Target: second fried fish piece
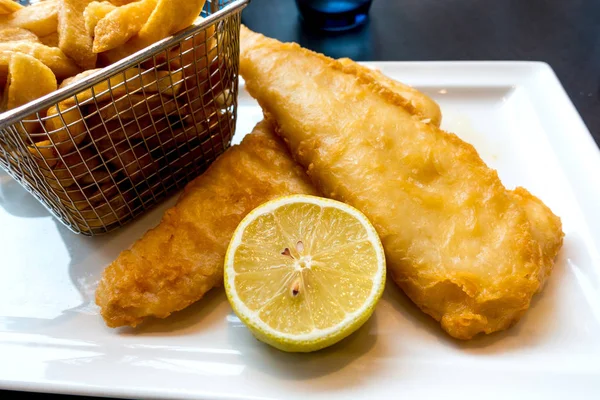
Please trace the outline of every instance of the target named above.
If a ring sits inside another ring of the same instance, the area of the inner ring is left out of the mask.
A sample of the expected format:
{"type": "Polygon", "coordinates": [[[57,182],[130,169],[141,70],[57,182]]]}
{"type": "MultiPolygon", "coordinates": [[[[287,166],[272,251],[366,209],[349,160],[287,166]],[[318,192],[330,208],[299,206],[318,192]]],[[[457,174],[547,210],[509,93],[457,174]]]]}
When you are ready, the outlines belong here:
{"type": "Polygon", "coordinates": [[[268,118],[275,122],[279,133],[285,140],[297,161],[307,169],[312,180],[324,194],[352,205],[364,212],[374,224],[383,242],[390,271],[394,280],[423,311],[440,321],[443,329],[455,338],[468,339],[481,332],[489,333],[508,328],[516,322],[529,307],[532,296],[541,289],[552,268],[555,253],[563,242],[560,222],[537,198],[525,196],[520,199],[502,185],[495,171],[486,166],[472,146],[428,123],[413,112],[407,99],[356,68],[309,51],[294,44],[284,44],[242,28],[240,72],[245,78],[247,89],[258,101],[268,118]],[[542,230],[536,229],[529,220],[532,216],[545,224],[542,230]]]}
{"type": "Polygon", "coordinates": [[[202,298],[207,291],[223,284],[223,266],[226,249],[236,227],[246,214],[261,204],[276,197],[293,194],[317,194],[304,172],[292,159],[267,122],[261,122],[240,144],[229,149],[213,163],[205,173],[188,184],[177,204],[166,212],[160,224],[149,231],[128,250],[124,251],[105,271],[96,292],[96,302],[107,325],[111,327],[135,326],[150,316],[164,318],[202,298]]]}

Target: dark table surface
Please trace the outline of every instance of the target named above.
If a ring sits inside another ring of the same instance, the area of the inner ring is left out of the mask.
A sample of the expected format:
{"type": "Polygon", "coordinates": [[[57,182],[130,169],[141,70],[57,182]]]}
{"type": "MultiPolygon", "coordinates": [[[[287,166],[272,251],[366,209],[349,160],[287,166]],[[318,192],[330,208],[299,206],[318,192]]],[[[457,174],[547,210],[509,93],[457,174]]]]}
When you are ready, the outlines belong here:
{"type": "MultiPolygon", "coordinates": [[[[548,62],[555,71],[596,141],[600,144],[600,0],[512,0],[492,1],[470,0],[374,0],[369,21],[365,26],[342,34],[315,32],[305,29],[299,20],[294,0],[253,0],[243,14],[242,22],[252,29],[283,41],[295,41],[306,47],[334,57],[350,57],[358,61],[449,60],[531,60],[548,62]]],[[[0,391],[0,399],[16,398],[57,399],[65,396],[0,391]]]]}

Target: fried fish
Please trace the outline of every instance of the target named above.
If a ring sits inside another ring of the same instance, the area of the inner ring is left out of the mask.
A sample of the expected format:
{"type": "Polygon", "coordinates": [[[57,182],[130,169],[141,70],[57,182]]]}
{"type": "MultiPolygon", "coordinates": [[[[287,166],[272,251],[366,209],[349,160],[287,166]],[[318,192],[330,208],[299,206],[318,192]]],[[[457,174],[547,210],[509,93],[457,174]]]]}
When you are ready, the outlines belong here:
{"type": "Polygon", "coordinates": [[[210,289],[223,284],[223,267],[225,252],[235,229],[246,214],[264,202],[280,196],[292,194],[317,194],[303,170],[292,160],[284,146],[267,122],[262,122],[237,146],[233,146],[215,161],[206,172],[188,184],[177,204],[166,212],[160,224],[148,232],[129,249],[125,251],[105,270],[96,292],[96,302],[107,325],[111,327],[136,326],[147,317],[165,318],[174,312],[182,309],[202,298],[210,289]]]}
{"type": "Polygon", "coordinates": [[[327,196],[353,205],[368,216],[378,231],[385,249],[389,269],[394,280],[422,310],[440,322],[443,329],[455,338],[468,339],[480,333],[491,333],[511,327],[528,309],[533,295],[541,290],[551,270],[563,236],[560,221],[543,203],[524,190],[510,191],[503,186],[496,172],[485,165],[473,147],[453,134],[442,131],[413,110],[414,105],[402,94],[350,64],[336,61],[293,44],[279,42],[242,28],[240,70],[250,94],[257,99],[268,119],[273,121],[295,158],[305,168],[316,187],[327,196]]]}

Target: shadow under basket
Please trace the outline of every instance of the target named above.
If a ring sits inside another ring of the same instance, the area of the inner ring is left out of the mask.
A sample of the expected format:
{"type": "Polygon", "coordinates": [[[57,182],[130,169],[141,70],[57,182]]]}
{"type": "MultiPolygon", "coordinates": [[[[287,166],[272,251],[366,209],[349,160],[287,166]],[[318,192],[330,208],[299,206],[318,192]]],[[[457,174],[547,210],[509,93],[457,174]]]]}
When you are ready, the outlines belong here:
{"type": "Polygon", "coordinates": [[[75,233],[95,235],[111,231],[130,221],[200,174],[222,153],[228,148],[235,130],[238,86],[240,12],[250,0],[208,0],[202,12],[203,20],[180,32],[102,69],[87,71],[65,87],[21,107],[0,114],[0,166],[51,211],[54,216],[75,233]]]}

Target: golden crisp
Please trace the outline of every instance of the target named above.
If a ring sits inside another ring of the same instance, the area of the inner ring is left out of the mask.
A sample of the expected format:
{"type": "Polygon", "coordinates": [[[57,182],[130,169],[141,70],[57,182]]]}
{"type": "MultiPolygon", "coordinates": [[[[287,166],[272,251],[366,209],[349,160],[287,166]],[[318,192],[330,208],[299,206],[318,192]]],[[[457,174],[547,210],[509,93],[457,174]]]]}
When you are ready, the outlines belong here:
{"type": "Polygon", "coordinates": [[[34,144],[33,146],[28,146],[28,150],[32,156],[34,156],[36,161],[38,165],[44,168],[51,168],[55,166],[59,160],[55,152],[55,148],[50,140],[44,140],[34,144]]]}
{"type": "Polygon", "coordinates": [[[203,8],[205,0],[159,0],[155,8],[148,19],[139,32],[139,37],[143,40],[147,40],[154,42],[172,34],[191,25],[199,15],[203,8]]]}
{"type": "MultiPolygon", "coordinates": [[[[158,93],[169,96],[175,96],[180,90],[182,86],[182,72],[170,73],[167,71],[159,71],[145,70],[135,67],[126,70],[110,78],[109,81],[103,81],[84,91],[80,92],[75,96],[77,101],[73,97],[65,99],[62,103],[68,105],[73,105],[77,103],[81,105],[87,105],[91,103],[87,101],[94,98],[95,103],[100,103],[110,100],[114,102],[124,102],[120,107],[124,107],[125,101],[128,105],[131,99],[123,97],[128,94],[132,97],[138,97],[143,98],[152,94],[158,93]]],[[[77,75],[66,79],[61,83],[60,88],[79,81],[101,69],[94,69],[85,71],[77,75]]]]}
{"type": "Polygon", "coordinates": [[[379,71],[368,68],[359,64],[348,58],[343,58],[338,60],[341,64],[351,68],[355,68],[357,72],[366,77],[375,81],[386,88],[394,92],[408,100],[408,105],[404,108],[409,108],[425,122],[428,122],[438,127],[440,126],[442,117],[441,111],[439,105],[429,97],[410,86],[389,78],[379,71]]]}
{"type": "Polygon", "coordinates": [[[19,53],[13,53],[10,59],[8,80],[4,95],[4,102],[8,110],[25,104],[29,102],[54,91],[57,89],[57,82],[54,73],[45,65],[35,58],[25,54],[19,53]]]}
{"type": "Polygon", "coordinates": [[[504,188],[495,171],[486,166],[472,146],[432,125],[419,121],[404,107],[411,107],[406,99],[352,67],[299,47],[263,37],[243,28],[240,70],[245,79],[248,91],[257,99],[267,116],[274,121],[297,161],[306,168],[312,180],[324,194],[357,207],[370,218],[382,239],[390,272],[394,280],[422,310],[441,322],[442,328],[452,336],[461,339],[469,339],[481,332],[490,333],[511,327],[529,307],[532,296],[541,289],[552,267],[555,252],[563,241],[559,219],[552,216],[543,231],[557,243],[548,251],[540,241],[546,234],[540,234],[530,219],[540,205],[525,209],[521,200],[504,188]]]}
{"type": "Polygon", "coordinates": [[[86,29],[83,12],[91,0],[59,0],[58,27],[59,48],[68,56],[74,60],[78,65],[84,69],[90,69],[95,68],[97,56],[92,50],[92,38],[86,29]]]}
{"type": "Polygon", "coordinates": [[[15,1],[11,0],[0,0],[0,15],[10,14],[23,8],[20,4],[15,1]]]}
{"type": "Polygon", "coordinates": [[[158,162],[155,162],[143,142],[138,143],[133,146],[127,142],[115,143],[115,139],[110,140],[107,137],[96,144],[102,156],[114,169],[114,173],[124,174],[128,178],[135,184],[157,173],[159,168],[158,162]]]}
{"type": "Polygon", "coordinates": [[[37,36],[32,32],[22,28],[14,27],[6,27],[4,28],[0,28],[0,43],[6,42],[17,41],[21,41],[40,42],[37,36]]]}
{"type": "Polygon", "coordinates": [[[57,0],[46,0],[20,9],[8,15],[0,16],[0,27],[8,27],[6,26],[18,27],[29,30],[40,37],[45,36],[57,31],[57,23],[58,7],[57,0]]]}
{"type": "Polygon", "coordinates": [[[140,1],[138,0],[109,0],[110,2],[116,6],[121,6],[132,3],[133,2],[140,1]]]}
{"type": "MultiPolygon", "coordinates": [[[[541,200],[534,196],[521,186],[508,193],[526,212],[530,222],[533,237],[541,244],[544,260],[544,264],[547,268],[547,275],[549,275],[555,258],[562,245],[563,234],[561,228],[561,221],[541,200]]],[[[441,112],[439,105],[426,95],[411,87],[388,77],[378,71],[367,68],[349,59],[339,59],[340,63],[347,67],[346,73],[356,68],[356,72],[364,78],[371,79],[408,100],[407,111],[416,116],[424,122],[439,126],[441,119],[441,112]]]]}
{"type": "Polygon", "coordinates": [[[40,42],[45,45],[51,47],[58,47],[59,40],[58,37],[58,32],[55,32],[45,36],[39,37],[39,42],[40,42]]]}
{"type": "Polygon", "coordinates": [[[101,164],[101,159],[99,155],[95,153],[88,147],[63,156],[61,160],[56,165],[52,167],[52,170],[42,169],[41,170],[48,180],[51,180],[54,186],[60,188],[61,186],[66,188],[75,184],[76,181],[89,174],[89,170],[95,170],[99,168],[101,164]]]}
{"type": "Polygon", "coordinates": [[[113,63],[150,45],[178,31],[191,25],[199,15],[204,5],[205,0],[159,0],[154,10],[144,25],[136,36],[123,45],[102,53],[102,58],[105,64],[113,63]]]}
{"type": "Polygon", "coordinates": [[[51,149],[54,156],[63,155],[68,153],[84,140],[87,136],[87,131],[84,123],[84,119],[79,108],[62,102],[57,106],[53,106],[48,109],[46,113],[48,117],[44,123],[47,134],[52,140],[54,148],[51,149]]]}
{"type": "Polygon", "coordinates": [[[550,274],[556,257],[563,243],[563,236],[561,220],[538,198],[528,192],[525,188],[519,187],[509,193],[524,210],[529,218],[531,231],[533,238],[541,245],[543,260],[543,268],[540,272],[540,276],[541,284],[538,291],[542,290],[547,278],[550,274]]]}
{"type": "Polygon", "coordinates": [[[283,144],[277,139],[268,125],[263,122],[237,146],[233,146],[214,162],[206,172],[187,185],[176,206],[168,210],[158,226],[149,231],[128,250],[124,251],[105,271],[96,292],[96,302],[101,308],[101,314],[109,327],[135,326],[150,316],[163,318],[201,299],[211,288],[222,285],[224,256],[234,230],[245,215],[260,204],[277,197],[297,193],[316,194],[306,176],[287,154],[283,144]]]}
{"type": "Polygon", "coordinates": [[[118,8],[109,13],[97,23],[94,31],[93,52],[98,53],[106,51],[122,45],[139,32],[142,27],[147,22],[149,17],[154,10],[157,4],[157,0],[141,0],[118,8]]]}
{"type": "Polygon", "coordinates": [[[90,113],[94,113],[97,110],[104,121],[117,120],[117,118],[122,121],[132,120],[149,115],[156,117],[165,116],[177,116],[178,104],[174,99],[156,94],[149,96],[138,94],[135,94],[119,98],[113,101],[98,104],[97,108],[94,106],[90,106],[90,113]]]}
{"type": "Polygon", "coordinates": [[[19,41],[17,42],[0,43],[0,85],[5,84],[8,71],[8,66],[12,54],[16,52],[29,55],[37,59],[52,70],[59,81],[67,77],[77,74],[80,70],[75,63],[58,48],[50,47],[38,43],[19,41]]]}
{"type": "Polygon", "coordinates": [[[107,1],[97,2],[99,1],[91,1],[85,9],[83,14],[84,18],[84,22],[86,30],[91,37],[93,37],[95,28],[98,22],[103,18],[109,13],[117,8],[116,6],[111,3],[107,1]]]}

